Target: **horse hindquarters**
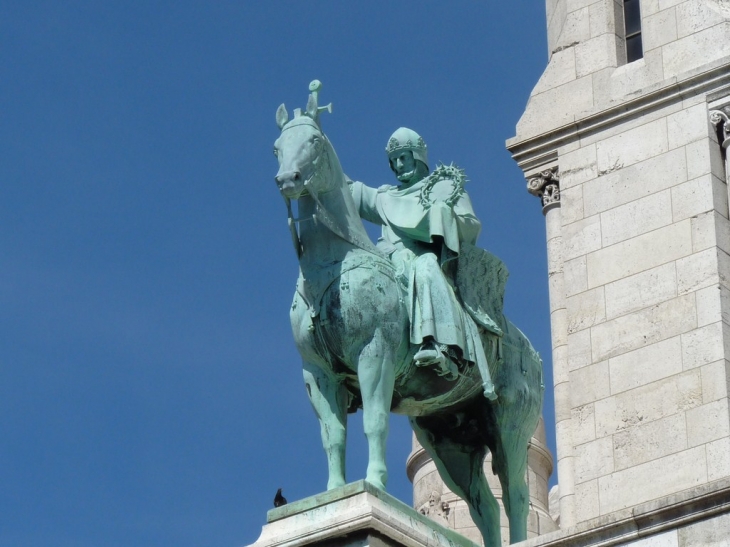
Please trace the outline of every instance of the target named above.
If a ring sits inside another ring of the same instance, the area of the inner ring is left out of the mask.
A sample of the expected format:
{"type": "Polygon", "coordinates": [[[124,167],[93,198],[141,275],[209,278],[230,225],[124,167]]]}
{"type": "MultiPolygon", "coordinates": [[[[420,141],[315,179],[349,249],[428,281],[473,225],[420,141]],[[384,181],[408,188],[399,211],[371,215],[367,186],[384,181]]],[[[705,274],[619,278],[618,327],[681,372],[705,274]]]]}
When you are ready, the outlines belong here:
{"type": "Polygon", "coordinates": [[[542,362],[525,335],[505,319],[505,332],[502,342],[503,360],[497,371],[495,382],[499,396],[498,404],[491,407],[496,425],[494,438],[490,440],[493,471],[498,475],[503,491],[503,501],[510,528],[510,544],[527,539],[527,520],[529,509],[529,489],[525,479],[527,467],[527,448],[537,426],[542,405],[544,387],[542,379],[542,362]]]}
{"type": "Polygon", "coordinates": [[[411,417],[410,422],[418,441],[432,458],[443,481],[450,489],[467,503],[472,520],[478,528],[487,547],[501,547],[500,512],[499,506],[487,483],[483,468],[487,447],[483,437],[489,428],[486,418],[488,414],[486,408],[489,404],[486,399],[479,398],[457,415],[447,415],[411,417]]]}

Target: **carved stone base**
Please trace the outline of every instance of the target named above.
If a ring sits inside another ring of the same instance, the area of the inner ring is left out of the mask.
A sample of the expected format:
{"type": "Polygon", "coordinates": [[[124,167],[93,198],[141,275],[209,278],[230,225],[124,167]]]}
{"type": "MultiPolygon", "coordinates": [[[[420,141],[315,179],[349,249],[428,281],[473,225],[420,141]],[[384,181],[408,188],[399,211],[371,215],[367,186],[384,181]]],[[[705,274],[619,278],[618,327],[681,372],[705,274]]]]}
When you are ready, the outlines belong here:
{"type": "Polygon", "coordinates": [[[249,547],[297,547],[301,546],[336,547],[477,547],[474,543],[453,531],[434,522],[398,500],[362,480],[337,489],[292,503],[268,512],[267,521],[258,540],[249,547]]]}

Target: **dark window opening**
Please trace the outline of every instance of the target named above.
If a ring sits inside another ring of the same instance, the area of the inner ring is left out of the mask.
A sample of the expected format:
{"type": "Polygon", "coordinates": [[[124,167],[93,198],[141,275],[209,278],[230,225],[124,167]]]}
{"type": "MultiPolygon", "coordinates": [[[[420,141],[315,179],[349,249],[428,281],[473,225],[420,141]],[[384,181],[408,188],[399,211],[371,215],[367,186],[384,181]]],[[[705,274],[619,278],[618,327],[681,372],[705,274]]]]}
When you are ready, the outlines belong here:
{"type": "Polygon", "coordinates": [[[639,0],[624,0],[624,17],[626,45],[627,63],[643,58],[643,49],[641,31],[641,20],[639,0]]]}

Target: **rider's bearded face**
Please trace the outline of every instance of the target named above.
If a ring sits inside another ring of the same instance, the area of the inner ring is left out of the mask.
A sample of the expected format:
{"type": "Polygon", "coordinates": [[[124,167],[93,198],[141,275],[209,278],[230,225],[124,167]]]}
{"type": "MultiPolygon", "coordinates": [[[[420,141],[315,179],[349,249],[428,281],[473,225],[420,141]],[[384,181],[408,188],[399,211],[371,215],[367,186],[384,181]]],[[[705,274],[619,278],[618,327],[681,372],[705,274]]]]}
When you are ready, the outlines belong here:
{"type": "Polygon", "coordinates": [[[389,155],[390,163],[395,173],[397,178],[400,182],[407,183],[416,175],[416,162],[411,151],[409,150],[402,151],[397,151],[389,155]]]}

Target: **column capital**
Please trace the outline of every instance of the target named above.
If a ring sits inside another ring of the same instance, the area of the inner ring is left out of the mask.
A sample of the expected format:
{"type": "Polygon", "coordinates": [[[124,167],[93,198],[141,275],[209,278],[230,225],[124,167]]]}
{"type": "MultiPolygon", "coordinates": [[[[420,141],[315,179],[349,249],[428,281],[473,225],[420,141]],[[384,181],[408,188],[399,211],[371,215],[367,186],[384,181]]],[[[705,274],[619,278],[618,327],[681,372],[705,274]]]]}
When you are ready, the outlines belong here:
{"type": "Polygon", "coordinates": [[[709,111],[710,121],[714,126],[718,128],[721,134],[722,142],[720,143],[724,149],[730,148],[730,105],[711,110],[709,111]]]}
{"type": "Polygon", "coordinates": [[[540,198],[544,214],[550,209],[560,206],[559,170],[556,166],[543,170],[527,179],[527,188],[528,192],[540,198]]]}

